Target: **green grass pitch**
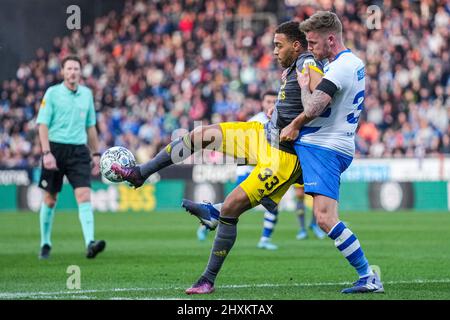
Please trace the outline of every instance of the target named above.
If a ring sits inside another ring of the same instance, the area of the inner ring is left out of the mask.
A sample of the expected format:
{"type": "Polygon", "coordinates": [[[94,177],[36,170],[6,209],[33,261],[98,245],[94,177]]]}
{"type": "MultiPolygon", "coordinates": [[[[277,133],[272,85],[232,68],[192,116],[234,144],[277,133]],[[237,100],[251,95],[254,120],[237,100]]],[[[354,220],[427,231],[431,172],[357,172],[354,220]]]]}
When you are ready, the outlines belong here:
{"type": "Polygon", "coordinates": [[[76,213],[57,212],[53,229],[53,246],[51,258],[46,261],[38,261],[39,241],[39,225],[38,214],[22,213],[0,213],[0,299],[254,299],[284,299],[288,300],[325,299],[450,299],[450,213],[381,212],[359,213],[341,213],[341,217],[358,237],[371,264],[380,266],[386,293],[375,295],[341,295],[340,290],[356,280],[356,274],[329,239],[317,240],[310,233],[310,238],[302,241],[296,240],[297,221],[294,213],[282,212],[272,240],[281,247],[276,251],[266,251],[255,248],[261,232],[262,218],[261,212],[251,212],[242,216],[238,226],[238,238],[217,279],[215,293],[203,296],[188,296],[183,293],[201,274],[207,262],[213,238],[212,233],[204,243],[196,240],[197,219],[183,212],[121,213],[96,213],[96,238],[107,240],[107,249],[93,260],[86,259],[80,224],[76,213]],[[67,268],[72,265],[80,266],[81,288],[69,291],[67,284],[68,277],[67,268]]]}

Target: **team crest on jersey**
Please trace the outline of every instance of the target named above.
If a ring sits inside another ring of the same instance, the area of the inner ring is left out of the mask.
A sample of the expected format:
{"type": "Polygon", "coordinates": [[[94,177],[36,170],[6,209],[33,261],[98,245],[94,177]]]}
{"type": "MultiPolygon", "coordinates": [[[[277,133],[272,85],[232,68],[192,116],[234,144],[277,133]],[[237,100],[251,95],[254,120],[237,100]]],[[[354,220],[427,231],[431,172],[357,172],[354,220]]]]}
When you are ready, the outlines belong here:
{"type": "Polygon", "coordinates": [[[43,108],[41,109],[45,108],[46,104],[46,102],[44,98],[41,103],[40,108],[43,108]]]}

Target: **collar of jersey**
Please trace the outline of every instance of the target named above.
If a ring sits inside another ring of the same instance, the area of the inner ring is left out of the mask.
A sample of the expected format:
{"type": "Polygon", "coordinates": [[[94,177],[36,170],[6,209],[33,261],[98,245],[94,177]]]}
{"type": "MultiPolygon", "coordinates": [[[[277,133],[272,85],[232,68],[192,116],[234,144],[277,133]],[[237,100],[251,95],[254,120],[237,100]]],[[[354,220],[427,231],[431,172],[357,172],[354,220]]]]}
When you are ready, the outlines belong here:
{"type": "Polygon", "coordinates": [[[301,56],[297,57],[298,58],[294,60],[294,62],[286,69],[288,69],[290,70],[286,73],[288,74],[292,72],[292,70],[294,70],[296,65],[297,59],[301,56]]]}
{"type": "Polygon", "coordinates": [[[308,51],[304,51],[306,52],[302,52],[288,68],[289,70],[287,74],[288,74],[294,70],[295,70],[295,67],[298,59],[303,56],[312,56],[313,58],[313,54],[310,52],[308,51]]]}
{"type": "Polygon", "coordinates": [[[79,95],[80,93],[79,88],[79,84],[76,91],[73,91],[66,87],[63,81],[61,84],[61,85],[64,89],[66,92],[71,93],[75,95],[79,95]]]}
{"type": "Polygon", "coordinates": [[[337,60],[342,54],[349,52],[351,52],[351,51],[350,49],[346,49],[338,53],[335,57],[333,61],[337,60]]]}

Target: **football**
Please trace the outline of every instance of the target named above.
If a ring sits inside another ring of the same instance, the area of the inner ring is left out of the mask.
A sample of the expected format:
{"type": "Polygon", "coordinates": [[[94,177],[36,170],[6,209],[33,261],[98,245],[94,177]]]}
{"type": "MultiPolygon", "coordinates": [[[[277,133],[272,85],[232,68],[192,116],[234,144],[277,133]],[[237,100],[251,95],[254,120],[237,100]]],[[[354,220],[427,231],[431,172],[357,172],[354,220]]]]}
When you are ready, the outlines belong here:
{"type": "Polygon", "coordinates": [[[114,173],[111,169],[112,164],[116,163],[124,167],[131,167],[136,165],[135,157],[129,150],[124,147],[119,146],[115,146],[108,149],[102,154],[100,161],[100,168],[102,176],[108,180],[112,182],[122,182],[123,180],[120,176],[114,173]]]}

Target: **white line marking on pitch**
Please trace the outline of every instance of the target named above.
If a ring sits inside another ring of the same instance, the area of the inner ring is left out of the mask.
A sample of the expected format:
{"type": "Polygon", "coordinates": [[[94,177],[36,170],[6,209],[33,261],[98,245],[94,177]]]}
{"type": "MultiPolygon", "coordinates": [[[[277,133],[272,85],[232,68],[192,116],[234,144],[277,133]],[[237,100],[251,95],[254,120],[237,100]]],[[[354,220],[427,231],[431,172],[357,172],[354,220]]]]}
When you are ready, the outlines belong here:
{"type": "MultiPolygon", "coordinates": [[[[179,287],[169,286],[167,287],[151,288],[153,287],[145,288],[121,288],[103,289],[81,290],[46,292],[38,291],[40,292],[0,292],[0,299],[34,298],[46,298],[50,299],[67,297],[83,299],[96,298],[87,296],[85,294],[96,293],[132,292],[147,291],[178,290],[185,290],[185,287],[179,287]],[[77,295],[78,294],[84,294],[82,295],[77,295]]],[[[318,283],[300,283],[272,284],[268,283],[256,284],[228,285],[218,286],[217,288],[221,289],[254,288],[277,287],[304,287],[327,286],[349,285],[352,282],[320,282],[318,283]]],[[[384,281],[384,285],[407,284],[419,284],[442,283],[450,283],[450,279],[417,279],[413,280],[384,281]]]]}

